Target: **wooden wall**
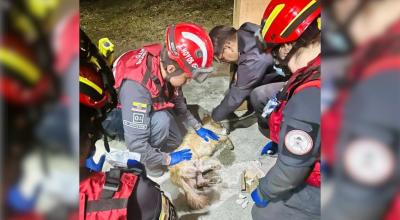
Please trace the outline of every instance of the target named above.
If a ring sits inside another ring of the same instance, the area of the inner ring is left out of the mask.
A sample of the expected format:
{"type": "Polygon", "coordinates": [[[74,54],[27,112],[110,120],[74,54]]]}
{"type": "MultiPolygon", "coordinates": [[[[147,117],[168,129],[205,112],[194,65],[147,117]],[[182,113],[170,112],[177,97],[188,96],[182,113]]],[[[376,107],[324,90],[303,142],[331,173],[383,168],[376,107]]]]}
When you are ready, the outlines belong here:
{"type": "MultiPolygon", "coordinates": [[[[233,24],[234,28],[239,28],[242,23],[246,22],[251,22],[256,24],[260,24],[264,11],[270,0],[234,0],[233,24]]],[[[247,101],[245,101],[238,109],[239,111],[242,110],[247,110],[247,101]]],[[[233,74],[233,72],[230,73],[233,74]]],[[[231,70],[232,72],[232,67],[231,70]]]]}
{"type": "Polygon", "coordinates": [[[251,22],[256,24],[260,24],[264,11],[270,0],[234,0],[233,24],[234,28],[238,28],[242,24],[245,22],[251,22]]]}

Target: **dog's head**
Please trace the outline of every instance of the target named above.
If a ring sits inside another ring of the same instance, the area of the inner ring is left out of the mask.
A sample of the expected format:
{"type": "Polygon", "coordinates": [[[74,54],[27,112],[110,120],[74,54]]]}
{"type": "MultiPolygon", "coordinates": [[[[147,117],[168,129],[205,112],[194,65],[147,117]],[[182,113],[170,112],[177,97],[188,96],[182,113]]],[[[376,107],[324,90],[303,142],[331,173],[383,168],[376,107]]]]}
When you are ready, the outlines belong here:
{"type": "Polygon", "coordinates": [[[226,129],[222,126],[222,124],[213,120],[212,120],[211,116],[207,115],[206,115],[202,118],[202,122],[203,126],[204,127],[211,130],[215,133],[220,137],[220,141],[224,141],[227,137],[227,133],[226,129]]]}

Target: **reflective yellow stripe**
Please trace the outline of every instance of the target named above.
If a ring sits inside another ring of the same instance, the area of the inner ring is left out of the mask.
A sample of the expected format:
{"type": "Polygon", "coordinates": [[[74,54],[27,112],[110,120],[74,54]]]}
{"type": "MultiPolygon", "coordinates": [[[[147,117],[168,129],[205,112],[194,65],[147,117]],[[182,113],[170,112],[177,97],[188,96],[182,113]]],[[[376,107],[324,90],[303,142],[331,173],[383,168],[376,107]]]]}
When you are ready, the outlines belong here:
{"type": "Polygon", "coordinates": [[[40,72],[38,68],[28,60],[16,53],[10,50],[4,48],[0,48],[0,60],[4,65],[9,67],[13,69],[25,79],[31,83],[35,83],[39,80],[40,76],[40,72]]]}
{"type": "Polygon", "coordinates": [[[57,0],[28,0],[27,3],[27,4],[29,11],[30,12],[39,18],[42,19],[43,19],[50,14],[48,13],[54,12],[59,4],[59,1],[57,0]]]}
{"type": "Polygon", "coordinates": [[[159,220],[165,220],[167,216],[166,215],[166,210],[167,212],[166,207],[166,203],[165,199],[163,195],[161,195],[162,201],[160,214],[159,216],[159,220]]]}
{"type": "Polygon", "coordinates": [[[88,79],[81,76],[79,77],[79,81],[91,87],[95,90],[100,94],[103,94],[103,90],[98,86],[94,83],[89,80],[88,79]]]}
{"type": "Polygon", "coordinates": [[[95,67],[101,68],[99,63],[98,62],[97,58],[96,58],[93,56],[90,57],[90,62],[94,64],[95,65],[97,66],[95,67]]]}
{"type": "Polygon", "coordinates": [[[318,29],[321,30],[321,18],[320,16],[317,20],[318,25],[318,29]]]}
{"type": "Polygon", "coordinates": [[[132,105],[135,106],[145,108],[147,108],[147,104],[139,102],[133,102],[132,105]]]}
{"type": "Polygon", "coordinates": [[[304,9],[303,7],[303,10],[299,12],[299,13],[286,27],[281,33],[280,35],[282,36],[285,32],[292,24],[294,22],[309,8],[318,2],[316,1],[318,0],[313,0],[309,2],[310,3],[306,5],[304,9]]]}
{"type": "Polygon", "coordinates": [[[285,6],[285,4],[278,4],[273,10],[271,14],[267,19],[265,23],[263,28],[262,33],[263,38],[265,38],[266,33],[267,33],[272,23],[276,18],[285,6]]]}
{"type": "Polygon", "coordinates": [[[37,37],[37,30],[35,30],[31,20],[26,16],[16,12],[12,12],[12,19],[14,19],[17,30],[18,29],[24,33],[27,38],[31,38],[32,39],[37,37]]]}

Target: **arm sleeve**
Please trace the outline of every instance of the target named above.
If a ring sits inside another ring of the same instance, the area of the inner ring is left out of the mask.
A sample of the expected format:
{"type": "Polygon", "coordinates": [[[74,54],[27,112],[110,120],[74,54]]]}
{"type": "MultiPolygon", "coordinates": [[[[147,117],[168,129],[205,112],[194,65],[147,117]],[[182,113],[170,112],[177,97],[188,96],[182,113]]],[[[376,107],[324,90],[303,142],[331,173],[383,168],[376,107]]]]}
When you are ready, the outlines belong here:
{"type": "Polygon", "coordinates": [[[229,115],[237,109],[250,94],[254,87],[258,85],[263,79],[269,66],[273,64],[273,60],[271,55],[267,54],[249,53],[251,54],[244,54],[240,56],[236,72],[237,76],[237,80],[232,85],[229,90],[227,94],[221,102],[212,112],[212,117],[214,121],[221,121],[227,119],[229,115]]]}
{"type": "Polygon", "coordinates": [[[150,144],[150,133],[151,135],[150,125],[151,101],[151,97],[148,91],[143,86],[136,82],[129,80],[125,80],[120,91],[119,96],[122,108],[122,116],[124,132],[125,142],[130,151],[140,153],[141,155],[141,162],[149,167],[153,167],[166,164],[163,153],[157,148],[153,148],[150,144]]]}
{"type": "Polygon", "coordinates": [[[266,73],[268,74],[267,70],[273,63],[273,59],[271,55],[264,53],[258,54],[260,53],[251,53],[240,56],[237,71],[237,79],[236,86],[242,89],[250,89],[259,84],[263,79],[266,73]]]}
{"type": "Polygon", "coordinates": [[[400,78],[398,72],[389,72],[387,73],[378,73],[377,76],[358,84],[350,93],[346,106],[343,106],[344,114],[340,136],[340,141],[337,146],[337,162],[335,163],[336,179],[336,186],[330,200],[323,211],[327,220],[340,219],[365,220],[382,219],[387,211],[391,202],[398,191],[398,181],[396,181],[396,171],[398,174],[399,154],[400,145],[398,141],[398,136],[395,130],[399,131],[400,120],[398,113],[400,102],[399,98],[390,98],[395,94],[400,94],[400,88],[398,85],[400,78]],[[366,158],[357,161],[368,161],[370,166],[361,166],[357,167],[358,175],[354,173],[354,164],[352,170],[345,166],[346,160],[355,161],[356,154],[348,152],[354,152],[363,155],[354,150],[359,142],[363,144],[361,150],[365,146],[375,147],[374,157],[366,158]],[[367,173],[369,181],[376,181],[376,184],[367,184],[359,177],[360,173],[367,173]],[[390,169],[390,164],[397,164],[395,169],[384,179],[380,174],[390,169]],[[374,161],[386,161],[379,166],[379,173],[372,170],[377,163],[374,161]]]}
{"type": "Polygon", "coordinates": [[[221,121],[227,119],[230,113],[234,112],[242,103],[249,95],[251,91],[251,89],[243,89],[236,86],[237,85],[232,85],[227,94],[221,102],[212,112],[212,117],[214,121],[221,121]]]}
{"type": "Polygon", "coordinates": [[[196,130],[200,128],[202,125],[193,115],[188,109],[187,106],[186,101],[181,88],[180,89],[179,87],[178,94],[173,101],[175,105],[175,111],[181,116],[182,116],[189,125],[196,130]]]}
{"type": "Polygon", "coordinates": [[[279,147],[278,145],[279,153],[278,160],[265,177],[261,179],[258,188],[262,196],[269,200],[280,199],[292,190],[304,183],[312,169],[315,162],[319,157],[320,151],[320,90],[316,88],[309,88],[301,91],[292,97],[287,104],[284,113],[284,118],[281,125],[279,147]],[[301,144],[297,145],[290,141],[286,143],[285,139],[291,140],[289,138],[295,134],[301,134],[301,144]],[[302,144],[311,144],[311,148],[301,153],[297,153],[305,146],[302,144]]]}

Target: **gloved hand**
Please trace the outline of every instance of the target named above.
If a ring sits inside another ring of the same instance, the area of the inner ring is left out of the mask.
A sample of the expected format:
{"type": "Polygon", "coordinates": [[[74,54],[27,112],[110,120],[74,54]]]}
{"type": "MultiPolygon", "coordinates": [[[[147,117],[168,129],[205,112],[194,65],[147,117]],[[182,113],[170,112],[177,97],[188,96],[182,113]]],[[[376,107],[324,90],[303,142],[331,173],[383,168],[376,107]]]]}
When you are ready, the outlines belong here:
{"type": "Polygon", "coordinates": [[[138,167],[140,166],[140,162],[136,160],[132,159],[128,159],[127,162],[127,167],[130,168],[138,167]]]}
{"type": "Polygon", "coordinates": [[[263,148],[261,152],[261,155],[274,155],[276,154],[278,149],[278,145],[275,143],[271,141],[267,143],[263,148]]]}
{"type": "Polygon", "coordinates": [[[85,166],[92,171],[97,172],[101,172],[105,161],[105,155],[102,155],[100,158],[99,162],[97,163],[93,160],[94,152],[86,159],[85,164],[85,166]]]}
{"type": "Polygon", "coordinates": [[[269,201],[265,199],[264,200],[258,189],[256,188],[251,194],[252,199],[255,203],[255,205],[259,208],[264,208],[268,205],[269,201]]]}
{"type": "Polygon", "coordinates": [[[210,139],[217,141],[219,140],[219,137],[212,131],[202,127],[200,129],[196,130],[197,135],[198,135],[204,139],[204,140],[208,142],[210,140],[207,138],[212,138],[210,139]]]}
{"type": "Polygon", "coordinates": [[[25,196],[21,190],[20,190],[18,185],[13,185],[8,192],[7,197],[7,201],[10,206],[11,207],[15,210],[21,212],[28,212],[34,209],[37,200],[41,191],[41,185],[36,186],[33,193],[30,197],[26,195],[25,196]]]}
{"type": "Polygon", "coordinates": [[[169,165],[172,166],[185,160],[191,160],[192,156],[192,154],[191,149],[184,149],[184,150],[173,152],[169,154],[170,158],[171,158],[170,161],[169,165]]]}

